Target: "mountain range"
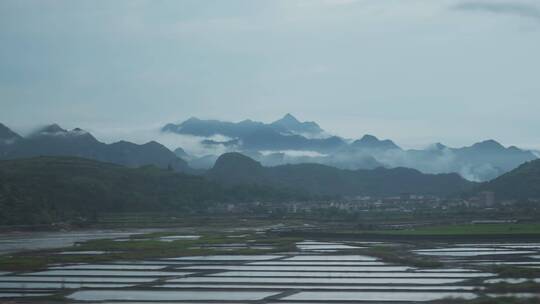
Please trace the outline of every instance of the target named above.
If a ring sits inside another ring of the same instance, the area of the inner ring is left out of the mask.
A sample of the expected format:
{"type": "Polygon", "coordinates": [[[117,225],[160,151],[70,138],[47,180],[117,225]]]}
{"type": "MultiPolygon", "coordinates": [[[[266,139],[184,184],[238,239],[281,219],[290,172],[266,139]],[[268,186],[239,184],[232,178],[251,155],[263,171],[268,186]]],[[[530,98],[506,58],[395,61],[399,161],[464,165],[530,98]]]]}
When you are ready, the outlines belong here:
{"type": "Polygon", "coordinates": [[[146,165],[154,165],[160,168],[168,168],[178,172],[195,173],[196,171],[190,168],[185,160],[181,159],[164,146],[154,141],[141,145],[125,141],[108,144],[102,143],[89,133],[79,128],[67,131],[56,124],[46,126],[25,137],[20,136],[2,124],[0,124],[0,159],[11,159],[28,158],[40,156],[66,156],[79,157],[117,164],[129,167],[138,167],[146,165]]]}
{"type": "Polygon", "coordinates": [[[199,137],[202,145],[207,148],[207,154],[199,157],[190,156],[190,166],[202,169],[210,169],[219,155],[212,151],[239,152],[249,156],[267,166],[274,166],[288,164],[317,163],[349,170],[363,169],[407,167],[416,169],[426,173],[457,173],[471,181],[487,181],[513,169],[523,163],[538,158],[534,152],[520,149],[514,146],[505,147],[494,140],[485,140],[466,147],[452,148],[438,143],[423,149],[403,149],[391,140],[387,139],[382,140],[368,134],[354,140],[329,135],[316,122],[301,122],[289,113],[282,118],[271,123],[265,123],[247,120],[236,123],[214,120],[204,120],[192,118],[178,124],[167,124],[161,130],[162,132],[199,137]],[[217,136],[221,136],[220,140],[210,139],[217,136]]]}
{"type": "Polygon", "coordinates": [[[88,132],[78,128],[67,130],[55,124],[44,127],[27,136],[21,136],[0,123],[0,159],[28,158],[38,156],[69,156],[80,157],[132,167],[151,165],[184,173],[201,174],[213,167],[217,159],[224,152],[240,152],[267,167],[313,163],[350,171],[399,168],[411,168],[427,174],[457,173],[471,181],[489,181],[529,161],[537,159],[535,152],[520,149],[514,146],[506,147],[493,140],[487,140],[460,148],[454,148],[438,143],[424,149],[404,149],[391,140],[387,139],[382,140],[372,135],[364,135],[355,141],[335,136],[329,136],[316,122],[301,122],[289,113],[282,118],[271,123],[265,123],[248,120],[237,123],[191,118],[180,124],[168,124],[162,128],[162,132],[184,135],[198,136],[201,145],[208,148],[208,154],[194,155],[180,147],[173,152],[164,146],[154,141],[141,145],[125,141],[108,144],[99,141],[88,132]]]}
{"type": "Polygon", "coordinates": [[[250,136],[256,131],[264,131],[268,132],[272,131],[286,135],[305,135],[306,137],[313,136],[319,136],[325,132],[314,122],[300,122],[295,117],[290,114],[286,114],[283,118],[268,124],[247,119],[237,123],[214,120],[203,120],[193,117],[179,124],[168,124],[163,127],[162,131],[206,137],[217,135],[222,135],[233,138],[238,138],[243,139],[250,136]]]}
{"type": "Polygon", "coordinates": [[[190,214],[204,213],[225,203],[252,202],[262,201],[271,202],[295,201],[322,198],[319,196],[396,195],[406,193],[448,195],[461,193],[469,197],[481,191],[494,191],[498,200],[505,199],[517,200],[522,203],[529,199],[540,199],[540,160],[531,161],[489,182],[478,184],[465,180],[456,174],[424,174],[412,169],[403,168],[366,170],[344,170],[317,164],[286,165],[273,167],[265,167],[255,160],[238,153],[226,153],[219,158],[214,167],[203,176],[193,176],[151,166],[133,168],[86,159],[71,157],[41,157],[7,160],[0,160],[0,225],[41,225],[65,221],[79,223],[92,222],[105,213],[140,212],[157,211],[190,214]]]}
{"type": "MultiPolygon", "coordinates": [[[[391,195],[405,192],[442,195],[452,194],[469,188],[473,183],[465,180],[456,174],[425,174],[413,169],[401,168],[385,168],[380,166],[374,158],[363,157],[364,162],[372,162],[372,169],[359,169],[351,170],[313,163],[282,165],[266,167],[249,156],[238,153],[225,153],[216,160],[209,156],[209,161],[215,161],[215,165],[205,173],[190,168],[180,156],[191,159],[190,155],[180,148],[173,152],[155,142],[139,145],[125,141],[109,144],[101,143],[89,133],[81,129],[66,130],[55,124],[42,128],[25,137],[20,136],[5,126],[0,124],[2,144],[0,148],[1,159],[26,159],[41,156],[68,157],[76,157],[131,167],[138,167],[153,165],[159,168],[186,173],[203,175],[208,179],[228,186],[251,185],[298,191],[312,195],[329,195],[333,196],[350,195],[391,195]]],[[[378,143],[376,138],[365,136],[353,145],[362,145],[378,143]]],[[[300,125],[314,132],[319,130],[309,123],[300,125]]],[[[375,148],[388,148],[391,144],[384,142],[375,148]]],[[[283,119],[285,123],[290,123],[291,119],[283,119]]],[[[282,125],[274,122],[273,126],[282,125]]],[[[276,153],[268,156],[275,157],[276,153]]],[[[310,156],[306,156],[307,162],[310,156]]]]}
{"type": "Polygon", "coordinates": [[[264,167],[259,162],[239,153],[233,152],[224,154],[218,158],[213,168],[207,171],[206,175],[210,180],[214,180],[222,184],[231,186],[238,185],[265,185],[283,189],[294,189],[317,195],[373,196],[399,195],[405,193],[426,194],[444,196],[461,193],[472,188],[475,184],[464,179],[457,174],[424,174],[414,169],[402,168],[396,168],[388,169],[380,167],[373,170],[346,170],[318,164],[308,164],[284,165],[272,167],[264,167]]]}

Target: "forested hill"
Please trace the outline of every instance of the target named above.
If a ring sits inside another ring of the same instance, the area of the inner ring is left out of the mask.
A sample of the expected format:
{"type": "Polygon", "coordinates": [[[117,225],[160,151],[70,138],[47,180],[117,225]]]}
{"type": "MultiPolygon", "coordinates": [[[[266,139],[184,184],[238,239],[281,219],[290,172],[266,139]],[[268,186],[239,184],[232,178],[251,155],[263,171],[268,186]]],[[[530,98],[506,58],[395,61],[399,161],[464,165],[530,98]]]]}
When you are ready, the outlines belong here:
{"type": "Polygon", "coordinates": [[[360,195],[379,196],[398,195],[404,193],[443,195],[457,194],[472,188],[476,184],[466,180],[457,174],[425,174],[413,169],[403,168],[395,168],[391,169],[381,168],[370,170],[345,170],[318,164],[308,164],[286,165],[271,167],[264,167],[259,162],[239,153],[225,153],[217,160],[215,166],[206,173],[208,178],[227,185],[251,184],[256,185],[268,185],[279,188],[292,188],[308,192],[315,195],[360,195]]]}
{"type": "Polygon", "coordinates": [[[527,199],[532,198],[536,199],[540,198],[540,160],[534,160],[523,164],[517,168],[489,182],[481,184],[476,191],[493,191],[497,199],[527,199]]]}
{"type": "Polygon", "coordinates": [[[201,177],[182,174],[150,166],[139,168],[129,168],[85,159],[66,157],[39,157],[37,158],[0,161],[0,225],[19,224],[45,224],[78,217],[91,218],[105,212],[168,211],[192,213],[206,209],[210,205],[223,202],[235,202],[261,200],[278,200],[299,198],[294,194],[281,190],[279,191],[265,187],[243,186],[232,188],[224,188],[201,177]]]}

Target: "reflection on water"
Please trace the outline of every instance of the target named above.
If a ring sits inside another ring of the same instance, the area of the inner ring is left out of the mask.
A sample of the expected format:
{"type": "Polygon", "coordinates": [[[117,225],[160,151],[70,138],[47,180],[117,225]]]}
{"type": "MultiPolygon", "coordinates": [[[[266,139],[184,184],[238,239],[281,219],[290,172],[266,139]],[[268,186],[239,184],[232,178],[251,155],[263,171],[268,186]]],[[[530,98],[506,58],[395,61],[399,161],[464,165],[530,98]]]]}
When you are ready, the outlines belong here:
{"type": "Polygon", "coordinates": [[[79,291],[74,293],[69,296],[70,299],[81,301],[105,301],[122,300],[126,301],[130,300],[149,301],[180,301],[184,300],[207,301],[217,301],[225,299],[236,301],[246,301],[259,300],[277,294],[274,292],[233,292],[207,291],[203,292],[189,291],[153,291],[131,290],[126,290],[110,291],[106,290],[104,291],[79,291]]]}
{"type": "Polygon", "coordinates": [[[49,282],[0,282],[0,288],[13,289],[64,289],[95,288],[122,288],[135,286],[135,284],[122,284],[112,283],[108,284],[96,283],[71,283],[61,282],[57,283],[49,282]]]}
{"type": "Polygon", "coordinates": [[[175,283],[171,284],[160,285],[159,287],[166,288],[205,288],[209,289],[216,288],[247,289],[290,289],[292,288],[304,290],[379,290],[392,291],[397,290],[434,291],[432,290],[441,291],[472,291],[479,288],[475,286],[447,285],[428,286],[430,285],[417,286],[405,285],[407,286],[391,285],[382,286],[372,285],[336,285],[322,284],[300,285],[296,284],[292,286],[289,284],[285,285],[275,284],[231,284],[227,283],[211,284],[182,284],[175,283]]]}
{"type": "Polygon", "coordinates": [[[187,275],[192,273],[190,272],[176,272],[154,271],[120,271],[110,270],[112,271],[104,270],[49,270],[47,271],[37,272],[28,274],[28,275],[39,276],[111,276],[132,277],[136,277],[140,276],[144,277],[149,276],[149,277],[170,276],[182,276],[187,275]]]}
{"type": "Polygon", "coordinates": [[[325,277],[289,278],[291,277],[251,277],[247,278],[235,277],[189,277],[184,278],[168,280],[168,282],[183,282],[194,283],[202,282],[206,283],[213,282],[218,283],[222,282],[247,283],[294,283],[303,284],[307,283],[324,284],[424,284],[428,285],[441,284],[451,284],[464,282],[466,279],[442,278],[347,278],[325,277]]]}
{"type": "Polygon", "coordinates": [[[21,232],[4,234],[0,236],[0,254],[4,254],[27,250],[34,250],[58,248],[71,246],[77,242],[80,242],[97,239],[107,239],[127,237],[133,235],[161,231],[157,229],[132,229],[123,231],[115,230],[91,230],[67,232],[21,232]]]}
{"type": "Polygon", "coordinates": [[[284,259],[290,261],[376,261],[377,259],[373,257],[361,255],[301,255],[284,259]]]}
{"type": "Polygon", "coordinates": [[[415,252],[422,255],[437,256],[443,256],[464,257],[471,257],[485,255],[502,255],[523,254],[527,254],[536,253],[533,251],[529,251],[507,250],[494,250],[490,251],[448,251],[426,252],[415,252]]]}
{"type": "Polygon", "coordinates": [[[132,265],[110,264],[76,264],[78,265],[54,266],[48,269],[55,270],[112,270],[159,270],[164,268],[167,266],[149,265],[132,265]]]}
{"type": "MultiPolygon", "coordinates": [[[[519,284],[530,280],[501,278],[494,274],[479,270],[477,266],[504,265],[514,265],[524,267],[534,267],[540,252],[522,248],[534,248],[523,243],[517,244],[450,245],[414,250],[416,254],[433,255],[447,264],[441,268],[419,268],[396,263],[388,263],[378,258],[356,253],[345,242],[326,242],[306,241],[298,244],[299,251],[271,254],[193,256],[133,261],[121,261],[93,264],[52,265],[48,270],[30,273],[0,273],[0,296],[23,297],[27,295],[63,293],[68,295],[69,299],[79,301],[122,303],[133,303],[138,300],[147,303],[165,303],[165,301],[202,304],[208,303],[256,301],[260,303],[314,302],[337,303],[364,301],[375,302],[417,302],[439,300],[448,297],[472,299],[487,285],[497,283],[519,284]],[[318,253],[322,245],[337,253],[318,253]]],[[[540,283],[540,278],[534,278],[534,282],[540,283]]],[[[396,248],[397,244],[387,244],[396,248]]]]}
{"type": "Polygon", "coordinates": [[[201,261],[242,261],[265,260],[270,260],[284,257],[281,255],[210,255],[208,256],[198,256],[171,258],[165,260],[180,260],[201,261]]]}
{"type": "Polygon", "coordinates": [[[339,272],[323,271],[311,272],[305,271],[301,272],[287,271],[228,271],[209,275],[209,276],[230,277],[321,277],[330,278],[337,277],[372,278],[389,278],[391,277],[402,278],[472,278],[493,276],[493,274],[485,273],[473,273],[469,272],[465,273],[459,273],[455,272],[451,273],[441,273],[431,272],[427,273],[415,272],[376,272],[378,267],[374,267],[373,272],[339,272]]]}
{"type": "Polygon", "coordinates": [[[288,266],[284,265],[278,266],[262,266],[240,265],[201,265],[197,266],[187,266],[178,269],[201,270],[244,270],[265,271],[269,270],[284,271],[312,271],[323,272],[336,271],[359,272],[385,272],[406,271],[414,269],[407,266],[342,266],[318,266],[314,265],[306,266],[288,266]]]}
{"type": "Polygon", "coordinates": [[[363,301],[429,301],[452,297],[452,298],[473,299],[477,296],[472,293],[440,292],[363,292],[319,292],[311,291],[309,292],[301,292],[284,298],[284,300],[309,301],[316,301],[322,299],[330,301],[348,301],[361,299],[363,301]]]}
{"type": "Polygon", "coordinates": [[[73,283],[90,282],[94,282],[101,283],[105,282],[120,283],[141,283],[150,282],[156,280],[156,278],[132,277],[112,277],[108,278],[98,277],[86,277],[82,276],[78,277],[74,276],[63,276],[65,277],[57,276],[50,277],[46,276],[35,276],[19,275],[17,276],[8,276],[0,277],[0,282],[67,282],[73,283]]]}

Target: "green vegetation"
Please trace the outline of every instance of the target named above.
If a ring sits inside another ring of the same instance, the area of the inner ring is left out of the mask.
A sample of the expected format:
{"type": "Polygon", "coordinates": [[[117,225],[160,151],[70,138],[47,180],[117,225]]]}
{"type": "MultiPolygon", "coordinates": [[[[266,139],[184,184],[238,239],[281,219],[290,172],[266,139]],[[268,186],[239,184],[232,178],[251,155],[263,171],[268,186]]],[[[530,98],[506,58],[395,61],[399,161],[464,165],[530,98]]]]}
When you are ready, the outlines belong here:
{"type": "Polygon", "coordinates": [[[301,240],[297,238],[283,238],[249,233],[232,238],[224,234],[207,234],[196,240],[187,240],[163,241],[159,240],[160,237],[178,234],[169,232],[166,233],[154,233],[134,236],[127,241],[119,242],[111,239],[103,240],[93,240],[77,244],[73,247],[56,250],[24,252],[9,256],[0,256],[0,270],[13,271],[32,271],[45,269],[48,264],[59,263],[96,263],[123,260],[121,261],[189,256],[218,254],[222,255],[235,254],[260,254],[284,251],[290,251],[295,249],[295,243],[301,240]],[[266,249],[246,248],[224,248],[217,249],[205,247],[218,244],[223,245],[232,243],[261,244],[272,248],[266,249]],[[57,254],[61,251],[106,251],[103,255],[65,255],[57,254]]]}
{"type": "Polygon", "coordinates": [[[476,191],[493,191],[498,199],[521,199],[525,200],[531,198],[540,198],[540,160],[532,160],[521,165],[517,168],[507,173],[502,175],[491,181],[480,185],[476,191]]]}
{"type": "MultiPolygon", "coordinates": [[[[307,238],[330,239],[366,240],[407,242],[412,241],[435,242],[445,241],[468,240],[472,239],[482,241],[504,239],[535,239],[540,236],[540,224],[490,224],[474,225],[470,224],[435,226],[431,226],[403,229],[376,229],[370,230],[364,227],[364,225],[355,227],[349,223],[339,223],[325,222],[325,228],[316,230],[310,229],[295,228],[279,232],[283,236],[299,236],[307,238]]],[[[384,224],[391,225],[391,223],[381,220],[380,224],[384,224]]]]}
{"type": "Polygon", "coordinates": [[[538,298],[526,298],[504,297],[496,297],[496,298],[485,296],[483,296],[476,299],[469,300],[455,299],[447,299],[438,301],[430,302],[436,304],[538,304],[538,298]]]}
{"type": "Polygon", "coordinates": [[[201,177],[181,174],[151,166],[136,169],[84,159],[63,157],[41,157],[30,159],[0,161],[0,225],[28,225],[49,224],[60,221],[69,221],[77,223],[95,222],[102,213],[113,213],[151,211],[167,212],[171,211],[185,215],[203,213],[221,203],[263,200],[270,201],[277,201],[302,197],[296,193],[259,186],[239,186],[231,188],[224,188],[201,177]]]}
{"type": "Polygon", "coordinates": [[[502,265],[499,265],[491,267],[486,270],[490,272],[497,273],[500,277],[511,278],[540,278],[540,269],[536,268],[531,268],[514,266],[502,265]]]}
{"type": "Polygon", "coordinates": [[[421,257],[413,254],[408,250],[402,246],[374,246],[363,250],[363,253],[367,255],[379,258],[386,262],[407,265],[415,267],[424,268],[436,268],[441,267],[445,264],[439,261],[429,257],[421,257]]]}
{"type": "Polygon", "coordinates": [[[475,184],[454,173],[448,174],[425,174],[413,169],[403,168],[395,168],[391,169],[379,168],[372,170],[344,170],[319,164],[308,163],[270,167],[264,167],[258,162],[239,153],[227,153],[220,156],[212,169],[207,172],[207,176],[211,179],[227,185],[254,184],[261,185],[270,185],[277,188],[285,189],[292,188],[316,195],[327,196],[360,195],[380,196],[395,195],[402,193],[433,194],[442,196],[460,193],[471,189],[475,184]]]}
{"type": "Polygon", "coordinates": [[[526,292],[524,293],[532,292],[536,293],[540,292],[540,284],[533,281],[528,281],[521,283],[514,284],[508,283],[502,283],[490,284],[486,285],[486,289],[485,292],[500,293],[517,293],[526,292]]]}
{"type": "Polygon", "coordinates": [[[399,230],[377,231],[377,233],[387,234],[408,235],[506,235],[529,234],[540,234],[540,224],[534,223],[536,224],[470,224],[454,225],[434,226],[415,228],[416,229],[399,230]]]}

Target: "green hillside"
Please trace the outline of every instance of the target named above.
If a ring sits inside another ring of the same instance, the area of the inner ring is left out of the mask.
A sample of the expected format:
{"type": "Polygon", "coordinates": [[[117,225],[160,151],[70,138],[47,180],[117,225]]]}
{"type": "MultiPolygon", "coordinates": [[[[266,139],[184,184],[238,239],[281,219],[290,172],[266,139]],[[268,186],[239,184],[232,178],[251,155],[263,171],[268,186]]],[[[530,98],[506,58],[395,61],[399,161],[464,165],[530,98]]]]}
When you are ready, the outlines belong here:
{"type": "Polygon", "coordinates": [[[266,187],[242,186],[226,189],[201,177],[181,174],[151,166],[139,168],[129,168],[85,159],[65,157],[40,157],[38,158],[0,161],[0,225],[27,224],[47,224],[57,221],[80,218],[91,220],[102,213],[150,211],[169,211],[195,213],[205,210],[210,205],[225,202],[252,201],[260,199],[271,200],[287,199],[295,196],[284,191],[277,191],[266,187]]]}
{"type": "Polygon", "coordinates": [[[282,189],[296,189],[316,195],[342,196],[347,195],[364,195],[379,196],[398,195],[402,193],[431,194],[443,196],[456,194],[470,189],[476,184],[462,178],[457,174],[425,174],[413,169],[403,168],[379,168],[371,170],[344,170],[324,165],[310,163],[269,167],[264,167],[258,162],[239,153],[225,153],[217,160],[215,166],[205,174],[209,179],[217,181],[225,185],[239,185],[243,184],[266,185],[282,189]]]}
{"type": "Polygon", "coordinates": [[[517,168],[489,182],[483,184],[479,187],[478,191],[493,191],[495,194],[497,199],[527,199],[532,198],[536,199],[540,198],[540,160],[534,160],[523,164],[517,168]]]}

